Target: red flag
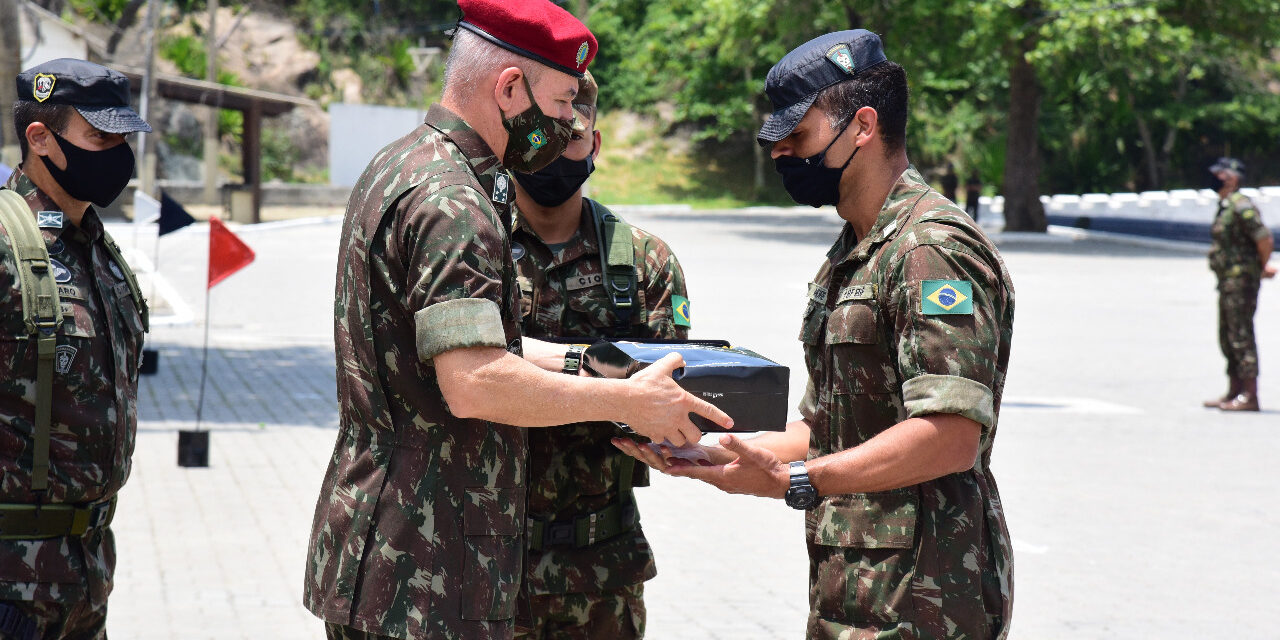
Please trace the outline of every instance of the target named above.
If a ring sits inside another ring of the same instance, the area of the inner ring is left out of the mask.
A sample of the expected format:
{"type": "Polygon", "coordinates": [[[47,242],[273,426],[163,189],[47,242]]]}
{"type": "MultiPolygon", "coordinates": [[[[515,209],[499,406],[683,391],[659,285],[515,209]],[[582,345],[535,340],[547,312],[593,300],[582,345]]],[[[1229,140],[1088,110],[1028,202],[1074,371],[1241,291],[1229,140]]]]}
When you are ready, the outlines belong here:
{"type": "Polygon", "coordinates": [[[208,275],[208,288],[211,288],[237,271],[250,264],[255,258],[254,252],[245,244],[216,217],[210,217],[208,275]]]}

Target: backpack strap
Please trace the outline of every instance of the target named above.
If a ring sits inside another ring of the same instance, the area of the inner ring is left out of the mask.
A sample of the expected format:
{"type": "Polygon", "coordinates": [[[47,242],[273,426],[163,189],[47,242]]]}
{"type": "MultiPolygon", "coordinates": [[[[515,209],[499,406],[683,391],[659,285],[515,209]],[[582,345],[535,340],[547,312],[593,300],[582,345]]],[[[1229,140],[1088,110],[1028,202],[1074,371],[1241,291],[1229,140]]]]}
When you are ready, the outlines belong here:
{"type": "Polygon", "coordinates": [[[49,453],[51,426],[52,378],[57,335],[62,320],[60,301],[46,245],[29,206],[23,198],[11,190],[0,189],[0,223],[7,229],[17,266],[17,277],[22,296],[23,319],[29,334],[35,337],[37,344],[37,358],[36,397],[31,490],[39,495],[48,489],[49,453]]]}
{"type": "Polygon", "coordinates": [[[601,265],[605,288],[618,318],[617,336],[628,336],[631,332],[631,318],[639,306],[637,293],[638,287],[631,227],[618,216],[589,198],[584,198],[591,212],[595,225],[601,260],[601,265]]]}
{"type": "Polygon", "coordinates": [[[124,259],[117,244],[107,231],[103,228],[103,236],[104,244],[110,256],[121,270],[129,287],[130,294],[141,317],[142,324],[145,332],[149,332],[149,308],[145,299],[142,294],[134,271],[124,259]]]}

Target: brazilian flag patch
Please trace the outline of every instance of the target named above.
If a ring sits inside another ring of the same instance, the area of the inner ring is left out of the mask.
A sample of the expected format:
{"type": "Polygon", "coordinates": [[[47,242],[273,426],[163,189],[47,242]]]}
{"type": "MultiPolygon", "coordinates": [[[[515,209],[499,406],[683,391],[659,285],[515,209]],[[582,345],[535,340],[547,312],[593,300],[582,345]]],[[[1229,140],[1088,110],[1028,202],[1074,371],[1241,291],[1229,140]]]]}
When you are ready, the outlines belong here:
{"type": "Polygon", "coordinates": [[[973,311],[972,298],[972,284],[966,281],[956,280],[926,280],[921,283],[921,311],[923,315],[972,315],[973,311]]]}
{"type": "Polygon", "coordinates": [[[691,327],[690,314],[690,301],[685,297],[673,294],[672,299],[673,314],[674,324],[679,327],[683,327],[687,328],[691,327]]]}
{"type": "Polygon", "coordinates": [[[540,128],[528,135],[528,139],[534,149],[539,149],[546,144],[546,136],[540,128]]]}

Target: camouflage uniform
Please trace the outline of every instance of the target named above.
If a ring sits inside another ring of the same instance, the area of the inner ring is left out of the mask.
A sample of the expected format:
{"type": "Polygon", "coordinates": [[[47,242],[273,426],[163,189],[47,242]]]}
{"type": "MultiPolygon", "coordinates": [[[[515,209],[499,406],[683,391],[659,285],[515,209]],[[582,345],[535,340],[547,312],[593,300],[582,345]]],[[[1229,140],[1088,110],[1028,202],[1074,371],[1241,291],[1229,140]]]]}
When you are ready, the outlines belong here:
{"type": "MultiPolygon", "coordinates": [[[[36,391],[36,353],[23,325],[22,301],[9,233],[0,226],[0,369],[7,373],[0,378],[0,504],[98,505],[98,510],[108,510],[129,474],[135,439],[137,384],[144,330],[143,309],[136,305],[125,276],[129,266],[115,261],[108,252],[104,228],[93,208],[87,209],[78,227],[65,218],[60,228],[41,228],[51,259],[66,269],[54,266],[65,322],[57,340],[53,385],[49,485],[47,493],[39,498],[31,491],[36,391]]],[[[116,561],[114,539],[109,525],[89,529],[84,535],[52,537],[32,540],[6,538],[0,525],[0,601],[16,607],[37,622],[42,638],[104,638],[106,607],[116,561]]],[[[17,168],[5,186],[23,196],[33,212],[61,210],[17,168]]]]}
{"type": "Polygon", "coordinates": [[[1219,295],[1219,339],[1221,349],[1227,360],[1227,372],[1229,376],[1245,379],[1257,378],[1259,372],[1257,348],[1254,335],[1253,318],[1256,309],[1262,271],[1262,265],[1256,244],[1272,233],[1265,225],[1257,208],[1250,199],[1237,191],[1221,201],[1211,229],[1212,244],[1209,256],[1210,266],[1217,278],[1219,295]]]}
{"type": "Polygon", "coordinates": [[[974,468],[916,485],[882,492],[825,496],[805,517],[810,562],[811,599],[808,638],[993,638],[1007,634],[1012,598],[1012,553],[997,488],[989,466],[1008,360],[1014,305],[1010,276],[995,248],[967,215],[928,186],[913,167],[898,179],[872,229],[859,241],[848,224],[813,281],[801,333],[810,380],[800,410],[812,430],[809,459],[856,447],[906,418],[939,413],[958,414],[982,424],[979,456],[974,468]]]}
{"type": "Polygon", "coordinates": [[[526,442],[523,429],[452,416],[439,389],[432,358],[451,349],[481,346],[519,351],[518,297],[508,238],[510,181],[484,140],[459,117],[440,105],[432,105],[422,126],[380,151],[360,178],[349,201],[342,230],[336,290],[335,331],[340,429],[315,512],[304,589],[304,604],[324,621],[394,638],[511,638],[524,547],[526,442]]]}
{"type": "MultiPolygon", "coordinates": [[[[577,236],[554,253],[518,215],[512,232],[522,300],[522,334],[532,337],[627,337],[642,339],[687,338],[688,317],[676,314],[672,306],[687,296],[681,267],[664,241],[638,228],[630,227],[637,282],[637,312],[631,315],[629,332],[620,336],[619,320],[604,285],[595,219],[585,198],[577,236]]],[[[518,637],[560,637],[621,638],[641,637],[644,625],[643,582],[657,575],[652,553],[637,520],[634,530],[587,546],[563,545],[530,550],[522,593],[529,601],[531,619],[519,621],[518,637]]],[[[619,495],[620,464],[633,467],[633,486],[648,485],[647,467],[609,444],[621,431],[607,423],[582,423],[529,431],[530,519],[567,523],[625,500],[634,506],[634,498],[619,495]]]]}

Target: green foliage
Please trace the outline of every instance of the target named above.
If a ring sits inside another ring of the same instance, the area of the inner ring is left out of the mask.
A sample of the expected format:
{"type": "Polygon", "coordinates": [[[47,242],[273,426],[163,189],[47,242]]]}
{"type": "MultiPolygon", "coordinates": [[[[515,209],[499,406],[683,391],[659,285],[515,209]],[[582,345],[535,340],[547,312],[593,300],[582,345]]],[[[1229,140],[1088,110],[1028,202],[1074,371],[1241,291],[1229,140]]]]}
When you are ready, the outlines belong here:
{"type": "Polygon", "coordinates": [[[120,19],[128,0],[70,0],[68,4],[75,13],[83,17],[97,22],[108,23],[114,23],[120,19]]]}
{"type": "Polygon", "coordinates": [[[300,158],[300,154],[290,139],[287,133],[276,128],[270,127],[264,127],[262,133],[262,178],[267,181],[276,180],[291,182],[295,182],[294,168],[300,158]]]}

